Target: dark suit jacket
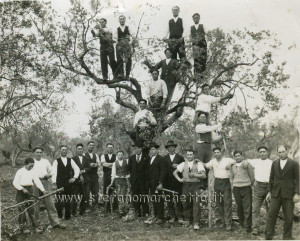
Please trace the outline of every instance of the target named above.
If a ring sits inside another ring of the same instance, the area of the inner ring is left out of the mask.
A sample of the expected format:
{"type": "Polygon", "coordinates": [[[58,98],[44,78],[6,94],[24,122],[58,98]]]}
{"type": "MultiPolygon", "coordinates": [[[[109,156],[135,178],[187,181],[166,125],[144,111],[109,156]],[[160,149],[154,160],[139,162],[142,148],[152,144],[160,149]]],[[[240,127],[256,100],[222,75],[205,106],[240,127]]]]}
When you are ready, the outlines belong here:
{"type": "Polygon", "coordinates": [[[168,154],[163,158],[166,166],[165,178],[163,184],[163,186],[169,189],[176,191],[181,191],[182,184],[174,177],[173,172],[174,172],[176,168],[173,168],[172,164],[179,164],[185,161],[183,157],[181,155],[177,154],[175,156],[173,162],[171,162],[170,155],[168,154]]]}
{"type": "MultiPolygon", "coordinates": [[[[149,164],[149,184],[150,192],[153,193],[155,192],[156,188],[159,184],[159,183],[163,183],[164,176],[165,174],[166,166],[162,156],[158,155],[157,155],[154,160],[152,164],[149,164]]],[[[151,163],[151,159],[150,157],[150,161],[151,163]]]]}
{"type": "Polygon", "coordinates": [[[279,197],[279,193],[282,198],[285,198],[292,199],[295,193],[299,194],[299,165],[296,161],[289,159],[288,160],[282,171],[281,169],[279,160],[274,161],[271,168],[271,171],[269,183],[269,189],[271,192],[272,197],[279,197]]]}
{"type": "MultiPolygon", "coordinates": [[[[83,160],[81,165],[79,157],[78,155],[72,158],[75,162],[77,166],[78,166],[80,170],[85,170],[85,173],[82,174],[83,180],[84,178],[84,183],[87,183],[89,181],[88,174],[91,169],[90,163],[88,159],[84,156],[83,155],[83,160]]],[[[81,183],[80,182],[80,178],[78,177],[74,183],[77,184],[81,183]]]]}
{"type": "Polygon", "coordinates": [[[133,155],[129,157],[129,163],[130,181],[132,186],[140,184],[140,186],[144,186],[146,189],[148,185],[149,173],[149,169],[150,159],[148,155],[142,154],[141,159],[139,163],[137,163],[136,159],[136,155],[133,155]]]}
{"type": "Polygon", "coordinates": [[[176,70],[179,68],[179,64],[177,60],[173,59],[172,58],[168,64],[166,63],[166,59],[165,59],[161,61],[155,66],[159,69],[161,68],[161,79],[165,81],[168,88],[169,93],[170,92],[170,88],[175,88],[178,79],[176,70]]]}

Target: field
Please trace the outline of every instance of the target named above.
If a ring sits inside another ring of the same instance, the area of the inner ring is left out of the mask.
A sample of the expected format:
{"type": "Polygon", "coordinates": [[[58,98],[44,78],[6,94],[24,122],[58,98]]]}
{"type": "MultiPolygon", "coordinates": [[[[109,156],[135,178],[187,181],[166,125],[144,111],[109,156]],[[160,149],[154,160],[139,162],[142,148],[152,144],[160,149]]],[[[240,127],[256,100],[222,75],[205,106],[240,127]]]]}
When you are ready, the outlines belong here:
{"type": "MultiPolygon", "coordinates": [[[[72,240],[249,240],[264,239],[264,235],[254,236],[247,234],[235,221],[233,227],[233,231],[229,232],[224,231],[217,228],[209,229],[206,223],[201,223],[201,229],[197,232],[188,227],[183,227],[177,224],[171,225],[167,223],[160,225],[147,225],[143,223],[144,219],[142,218],[129,222],[124,222],[115,214],[109,217],[104,217],[102,206],[96,213],[87,213],[83,216],[75,217],[68,221],[63,221],[67,226],[66,230],[63,230],[47,228],[48,220],[46,211],[42,211],[43,220],[45,231],[41,234],[31,234],[26,236],[17,232],[14,234],[12,231],[9,238],[7,227],[11,231],[17,228],[17,224],[16,220],[12,222],[8,222],[17,212],[8,211],[2,214],[2,240],[28,240],[32,241],[49,240],[53,241],[56,240],[63,241],[72,240]]],[[[19,167],[14,168],[10,166],[2,166],[0,175],[1,191],[1,208],[6,207],[15,203],[15,191],[12,185],[12,180],[16,171],[19,167]]],[[[281,239],[283,224],[282,220],[278,219],[275,239],[281,239]]],[[[299,222],[294,222],[293,234],[294,238],[299,239],[300,235],[299,222]]]]}

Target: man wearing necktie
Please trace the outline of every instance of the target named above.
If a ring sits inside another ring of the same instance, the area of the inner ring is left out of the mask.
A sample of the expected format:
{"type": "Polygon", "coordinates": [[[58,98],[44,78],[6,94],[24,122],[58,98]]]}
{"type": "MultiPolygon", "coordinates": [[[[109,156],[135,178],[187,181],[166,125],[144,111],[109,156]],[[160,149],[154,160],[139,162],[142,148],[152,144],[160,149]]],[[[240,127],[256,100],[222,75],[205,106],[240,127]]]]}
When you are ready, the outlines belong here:
{"type": "Polygon", "coordinates": [[[89,180],[88,173],[90,172],[91,168],[89,160],[84,156],[83,155],[83,147],[84,147],[82,143],[80,143],[76,145],[76,147],[77,155],[72,158],[80,169],[79,177],[77,178],[73,184],[73,195],[76,197],[73,199],[72,208],[72,215],[76,217],[77,209],[77,202],[80,201],[79,214],[82,215],[84,214],[89,200],[89,180]]]}
{"type": "Polygon", "coordinates": [[[276,223],[278,214],[281,207],[284,215],[283,240],[289,240],[293,239],[292,237],[293,219],[294,203],[299,202],[299,165],[297,161],[292,160],[287,157],[287,148],[281,144],[277,149],[279,160],[277,160],[272,163],[271,172],[270,176],[268,189],[269,191],[266,199],[270,201],[270,205],[267,218],[265,231],[266,239],[269,240],[273,238],[276,223]]]}
{"type": "Polygon", "coordinates": [[[149,214],[148,200],[146,196],[148,194],[147,191],[148,182],[149,168],[150,160],[149,156],[142,153],[142,143],[134,143],[133,146],[135,153],[134,155],[130,156],[129,161],[129,166],[130,178],[131,188],[133,199],[138,201],[133,201],[133,207],[137,216],[139,217],[143,216],[144,217],[149,214]]]}

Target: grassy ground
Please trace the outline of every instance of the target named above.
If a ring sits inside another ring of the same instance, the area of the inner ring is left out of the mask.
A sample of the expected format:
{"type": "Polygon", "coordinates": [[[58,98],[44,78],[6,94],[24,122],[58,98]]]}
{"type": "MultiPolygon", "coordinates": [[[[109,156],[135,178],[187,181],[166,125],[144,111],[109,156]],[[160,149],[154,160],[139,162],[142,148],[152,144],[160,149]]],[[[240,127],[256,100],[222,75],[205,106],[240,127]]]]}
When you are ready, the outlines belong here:
{"type": "MultiPolygon", "coordinates": [[[[66,230],[53,229],[47,228],[48,221],[46,211],[41,212],[45,229],[44,233],[40,234],[32,234],[25,236],[17,232],[13,234],[14,230],[18,227],[16,220],[8,222],[17,212],[10,211],[2,213],[2,240],[27,240],[34,241],[47,240],[52,241],[57,240],[61,241],[76,240],[249,240],[264,239],[264,235],[258,236],[254,236],[247,234],[235,221],[233,231],[229,232],[216,228],[208,229],[206,223],[202,223],[200,231],[195,232],[190,228],[181,226],[177,224],[171,225],[167,223],[160,225],[147,225],[143,223],[144,219],[140,218],[134,221],[128,222],[124,222],[115,214],[109,217],[104,217],[101,207],[95,214],[87,213],[83,216],[76,217],[64,222],[67,226],[66,230]],[[8,231],[12,234],[9,238],[8,231]]],[[[15,204],[15,191],[12,185],[12,181],[16,171],[20,167],[14,168],[7,166],[2,166],[0,175],[1,197],[1,204],[2,208],[15,204]]],[[[283,224],[282,220],[278,220],[277,225],[276,235],[273,239],[281,239],[283,224]]],[[[300,239],[300,235],[299,223],[294,223],[293,234],[295,238],[300,239]]]]}

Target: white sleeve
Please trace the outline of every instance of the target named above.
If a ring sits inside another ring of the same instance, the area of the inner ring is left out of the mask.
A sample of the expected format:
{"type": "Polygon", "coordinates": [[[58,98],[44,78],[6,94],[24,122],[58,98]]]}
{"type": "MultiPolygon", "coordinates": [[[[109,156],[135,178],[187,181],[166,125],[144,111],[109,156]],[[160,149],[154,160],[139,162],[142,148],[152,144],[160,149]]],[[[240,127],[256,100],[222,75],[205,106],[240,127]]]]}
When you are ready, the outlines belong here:
{"type": "Polygon", "coordinates": [[[78,178],[79,177],[80,169],[79,168],[73,159],[71,159],[71,164],[72,168],[74,171],[74,178],[78,178]]]}
{"type": "Polygon", "coordinates": [[[104,155],[101,155],[101,162],[102,164],[106,162],[105,157],[104,155]]]}
{"type": "Polygon", "coordinates": [[[130,27],[128,25],[128,31],[130,36],[129,39],[130,37],[130,42],[132,42],[133,33],[132,32],[130,27]]]}
{"type": "Polygon", "coordinates": [[[248,162],[254,169],[255,165],[255,160],[251,159],[247,159],[248,162]]]}
{"type": "Polygon", "coordinates": [[[211,169],[213,168],[213,160],[210,160],[209,162],[205,164],[206,168],[211,169]]]}
{"type": "Polygon", "coordinates": [[[33,177],[33,181],[37,188],[43,192],[45,191],[45,189],[43,185],[37,175],[33,172],[32,173],[33,177]]]}
{"type": "Polygon", "coordinates": [[[133,126],[135,127],[138,121],[138,118],[137,113],[139,112],[135,113],[133,126]]]}
{"type": "Polygon", "coordinates": [[[149,99],[151,95],[151,88],[150,84],[147,84],[146,91],[146,95],[149,99]]]}
{"type": "Polygon", "coordinates": [[[16,173],[16,174],[13,181],[13,186],[18,190],[22,190],[23,188],[20,184],[20,180],[21,176],[20,171],[19,169],[16,173]]]}
{"type": "Polygon", "coordinates": [[[55,183],[56,183],[57,171],[57,163],[58,165],[57,160],[54,160],[53,164],[52,165],[52,182],[55,183]]]}
{"type": "Polygon", "coordinates": [[[217,125],[210,126],[204,125],[196,125],[195,131],[197,132],[195,133],[202,133],[200,134],[204,133],[211,132],[218,129],[222,127],[222,125],[221,124],[217,124],[217,125]]]}
{"type": "Polygon", "coordinates": [[[49,160],[46,159],[47,163],[47,173],[50,174],[52,173],[52,167],[49,161],[49,160]]]}
{"type": "Polygon", "coordinates": [[[149,115],[151,125],[157,125],[157,122],[152,112],[150,111],[148,111],[148,115],[149,113],[148,117],[149,115]]]}
{"type": "Polygon", "coordinates": [[[208,96],[207,101],[209,103],[216,103],[220,101],[221,99],[221,97],[208,96]]]}
{"type": "Polygon", "coordinates": [[[112,169],[111,178],[114,179],[116,175],[116,172],[115,161],[112,166],[112,169]]]}
{"type": "Polygon", "coordinates": [[[197,166],[198,172],[205,171],[205,169],[202,163],[200,163],[199,161],[197,166]]]}
{"type": "Polygon", "coordinates": [[[100,159],[98,154],[95,153],[96,157],[96,162],[100,167],[101,162],[100,164],[100,159]]]}
{"type": "Polygon", "coordinates": [[[162,80],[162,86],[163,98],[166,99],[168,95],[168,91],[167,86],[164,80],[162,80]]]}
{"type": "Polygon", "coordinates": [[[185,162],[180,163],[177,167],[177,169],[181,174],[183,171],[185,162]]]}
{"type": "Polygon", "coordinates": [[[118,29],[116,29],[112,34],[112,39],[117,42],[118,40],[118,29]]]}

